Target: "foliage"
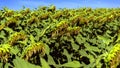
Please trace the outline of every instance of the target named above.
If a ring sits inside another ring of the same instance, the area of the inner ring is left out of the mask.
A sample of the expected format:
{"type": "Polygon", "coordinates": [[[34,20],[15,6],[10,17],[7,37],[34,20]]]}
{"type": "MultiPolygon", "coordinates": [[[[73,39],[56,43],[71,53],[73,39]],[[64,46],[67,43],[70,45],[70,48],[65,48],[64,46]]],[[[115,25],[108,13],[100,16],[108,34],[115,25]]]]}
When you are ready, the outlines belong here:
{"type": "Polygon", "coordinates": [[[28,8],[24,8],[20,10],[16,11],[6,8],[6,7],[1,10],[0,11],[0,67],[3,68],[22,68],[23,66],[27,68],[29,67],[36,68],[64,68],[68,67],[73,68],[115,68],[120,67],[119,55],[120,47],[120,17],[120,8],[95,8],[97,9],[87,8],[67,9],[68,8],[60,9],[56,9],[56,6],[52,5],[48,7],[46,6],[42,6],[36,9],[31,10],[28,8]]]}

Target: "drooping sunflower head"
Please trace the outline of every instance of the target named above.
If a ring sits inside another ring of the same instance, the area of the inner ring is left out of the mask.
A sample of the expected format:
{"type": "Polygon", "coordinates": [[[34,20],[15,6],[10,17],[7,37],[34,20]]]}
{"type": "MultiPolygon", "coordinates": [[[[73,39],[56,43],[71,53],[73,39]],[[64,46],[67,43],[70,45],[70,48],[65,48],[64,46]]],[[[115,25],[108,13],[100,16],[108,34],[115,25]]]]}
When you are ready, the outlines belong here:
{"type": "Polygon", "coordinates": [[[109,68],[115,68],[119,65],[120,61],[119,62],[120,58],[120,44],[118,44],[114,45],[114,46],[110,52],[105,60],[107,62],[109,63],[107,64],[111,67],[109,68]]]}
{"type": "Polygon", "coordinates": [[[0,47],[0,61],[7,62],[10,57],[10,45],[8,44],[1,44],[0,47]]]}
{"type": "Polygon", "coordinates": [[[14,32],[16,33],[12,34],[8,40],[8,44],[13,45],[16,41],[21,40],[25,40],[26,38],[26,36],[24,32],[14,32]]]}
{"type": "Polygon", "coordinates": [[[34,57],[39,55],[40,56],[44,56],[45,54],[45,45],[41,42],[37,42],[39,43],[34,43],[30,45],[27,47],[26,48],[23,53],[22,55],[22,59],[23,58],[27,60],[30,60],[28,59],[33,58],[34,55],[34,57]]]}

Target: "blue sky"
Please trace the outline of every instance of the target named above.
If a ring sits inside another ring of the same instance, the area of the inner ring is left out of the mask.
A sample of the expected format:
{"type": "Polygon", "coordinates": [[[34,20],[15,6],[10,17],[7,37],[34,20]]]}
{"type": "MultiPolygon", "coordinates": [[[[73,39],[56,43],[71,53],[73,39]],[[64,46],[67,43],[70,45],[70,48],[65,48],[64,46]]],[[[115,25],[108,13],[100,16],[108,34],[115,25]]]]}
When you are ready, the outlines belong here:
{"type": "Polygon", "coordinates": [[[120,7],[120,0],[0,0],[0,9],[2,9],[2,7],[6,7],[5,6],[11,9],[18,10],[22,8],[22,6],[26,6],[25,7],[33,9],[38,7],[39,6],[48,6],[52,4],[53,4],[58,8],[76,8],[85,7],[100,8],[115,8],[120,7]]]}

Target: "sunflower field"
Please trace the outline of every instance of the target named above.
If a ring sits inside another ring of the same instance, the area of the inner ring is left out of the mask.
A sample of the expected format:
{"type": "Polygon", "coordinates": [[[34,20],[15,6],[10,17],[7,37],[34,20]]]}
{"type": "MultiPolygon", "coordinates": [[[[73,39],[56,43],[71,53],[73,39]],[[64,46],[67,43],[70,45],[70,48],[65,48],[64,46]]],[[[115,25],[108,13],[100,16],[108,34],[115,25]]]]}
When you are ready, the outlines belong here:
{"type": "Polygon", "coordinates": [[[90,8],[82,8],[70,9],[66,8],[60,9],[56,9],[56,6],[52,5],[50,6],[42,6],[35,9],[25,8],[24,8],[20,10],[13,10],[6,7],[1,10],[0,11],[0,68],[120,68],[120,8],[98,8],[94,9],[90,8]]]}

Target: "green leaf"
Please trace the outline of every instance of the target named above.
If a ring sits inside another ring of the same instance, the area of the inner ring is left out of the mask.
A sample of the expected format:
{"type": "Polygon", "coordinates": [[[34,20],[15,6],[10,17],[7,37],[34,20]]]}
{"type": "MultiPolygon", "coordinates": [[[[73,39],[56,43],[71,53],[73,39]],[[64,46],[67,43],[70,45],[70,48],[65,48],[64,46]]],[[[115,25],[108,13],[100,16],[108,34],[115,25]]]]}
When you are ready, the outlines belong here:
{"type": "Polygon", "coordinates": [[[71,61],[72,54],[69,54],[67,50],[65,48],[63,53],[66,57],[67,56],[68,63],[70,61],[71,61]]]}
{"type": "Polygon", "coordinates": [[[18,57],[15,57],[17,58],[13,60],[14,68],[42,68],[40,66],[34,65],[18,57]]]}
{"type": "Polygon", "coordinates": [[[4,29],[9,32],[9,34],[13,33],[14,32],[11,28],[7,27],[5,28],[4,29]]]}
{"type": "Polygon", "coordinates": [[[103,36],[97,35],[97,38],[104,41],[102,42],[105,43],[107,46],[111,41],[111,40],[103,36]]]}
{"type": "Polygon", "coordinates": [[[103,40],[97,40],[96,46],[97,44],[98,48],[100,48],[104,49],[106,46],[107,45],[103,43],[103,40]]]}
{"type": "Polygon", "coordinates": [[[9,63],[6,63],[4,67],[5,68],[9,68],[9,66],[13,66],[9,63]]]}
{"type": "Polygon", "coordinates": [[[116,42],[120,41],[120,34],[118,34],[118,38],[117,38],[116,42]]]}
{"type": "Polygon", "coordinates": [[[89,40],[92,44],[96,44],[97,43],[97,39],[95,38],[91,39],[88,39],[88,42],[89,40]]]}
{"type": "Polygon", "coordinates": [[[90,64],[95,62],[95,57],[94,56],[89,54],[90,55],[85,56],[89,58],[90,64]]]}
{"type": "Polygon", "coordinates": [[[48,56],[50,52],[50,49],[48,45],[45,45],[45,50],[47,51],[45,51],[48,56]]]}
{"type": "Polygon", "coordinates": [[[88,55],[85,50],[81,49],[83,50],[79,50],[79,52],[81,55],[82,56],[87,56],[88,55]]]}
{"type": "Polygon", "coordinates": [[[78,50],[79,49],[79,45],[77,45],[74,41],[73,39],[71,42],[72,47],[74,50],[78,50]]]}
{"type": "Polygon", "coordinates": [[[25,45],[27,45],[28,39],[27,37],[24,41],[16,41],[19,43],[25,45]]]}
{"type": "Polygon", "coordinates": [[[51,55],[48,55],[48,64],[51,65],[55,65],[55,62],[51,55]]]}
{"type": "Polygon", "coordinates": [[[3,63],[1,61],[0,63],[0,68],[4,67],[3,66],[3,63]]]}
{"type": "Polygon", "coordinates": [[[11,52],[12,53],[16,55],[19,54],[17,53],[21,51],[17,48],[17,46],[14,47],[10,49],[12,50],[10,50],[11,52]]]}
{"type": "Polygon", "coordinates": [[[84,38],[80,35],[79,35],[75,37],[76,40],[79,44],[87,42],[86,41],[86,39],[84,38]]]}
{"type": "Polygon", "coordinates": [[[101,50],[97,47],[90,45],[87,43],[85,43],[86,50],[90,51],[101,52],[101,50]]]}
{"type": "Polygon", "coordinates": [[[95,66],[97,66],[97,68],[101,68],[102,67],[102,63],[100,63],[102,58],[103,59],[108,55],[105,53],[97,57],[95,65],[96,64],[95,66]]]}
{"type": "Polygon", "coordinates": [[[80,67],[81,66],[79,62],[77,61],[71,61],[73,62],[69,62],[62,65],[60,66],[67,67],[80,67]]]}
{"type": "Polygon", "coordinates": [[[31,34],[30,36],[31,44],[35,43],[34,36],[31,34]]]}
{"type": "Polygon", "coordinates": [[[46,61],[44,60],[46,59],[40,58],[42,66],[42,68],[50,68],[50,67],[46,61]]]}

